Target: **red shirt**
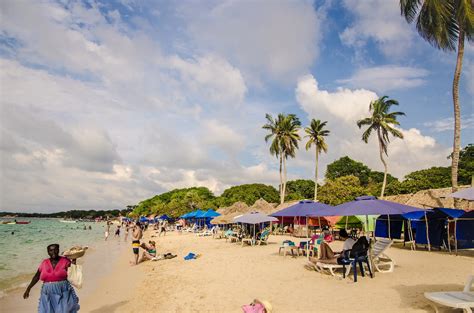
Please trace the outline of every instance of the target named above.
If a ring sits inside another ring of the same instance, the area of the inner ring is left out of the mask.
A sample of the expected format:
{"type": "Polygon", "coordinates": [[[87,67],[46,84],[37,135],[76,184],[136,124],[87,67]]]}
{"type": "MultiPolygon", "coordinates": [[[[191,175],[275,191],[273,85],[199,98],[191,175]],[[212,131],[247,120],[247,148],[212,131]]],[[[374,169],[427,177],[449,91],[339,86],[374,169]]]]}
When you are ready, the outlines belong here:
{"type": "Polygon", "coordinates": [[[38,269],[40,272],[40,279],[44,282],[53,282],[62,281],[67,279],[67,268],[70,266],[71,262],[68,258],[64,257],[60,257],[60,258],[54,269],[53,268],[51,262],[49,258],[42,261],[38,269]]]}

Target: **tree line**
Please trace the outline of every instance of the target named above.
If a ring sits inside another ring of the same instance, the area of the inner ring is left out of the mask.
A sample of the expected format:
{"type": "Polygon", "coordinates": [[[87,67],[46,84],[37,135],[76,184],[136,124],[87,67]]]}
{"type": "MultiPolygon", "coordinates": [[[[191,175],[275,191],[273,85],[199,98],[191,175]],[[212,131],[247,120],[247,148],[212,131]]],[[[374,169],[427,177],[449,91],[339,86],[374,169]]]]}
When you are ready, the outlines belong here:
{"type": "Polygon", "coordinates": [[[91,219],[111,217],[125,216],[132,211],[129,209],[125,209],[121,210],[116,209],[112,210],[74,210],[66,211],[51,213],[40,213],[8,212],[0,212],[0,217],[11,216],[17,216],[33,218],[55,218],[78,219],[91,219]]]}
{"type": "MultiPolygon", "coordinates": [[[[285,191],[285,200],[292,200],[313,199],[316,187],[318,188],[318,200],[326,204],[337,205],[363,195],[380,195],[384,179],[384,173],[372,170],[366,165],[347,156],[328,164],[325,174],[325,184],[315,186],[314,180],[299,179],[286,182],[285,191]]],[[[240,201],[252,206],[257,199],[263,199],[270,203],[279,203],[282,189],[280,185],[278,189],[269,185],[254,183],[234,186],[227,189],[219,196],[215,196],[207,187],[197,187],[177,189],[158,195],[140,202],[133,211],[133,216],[138,216],[154,214],[158,215],[165,214],[176,217],[188,212],[198,209],[216,209],[228,206],[240,201]]],[[[385,192],[389,195],[412,193],[427,189],[449,187],[451,183],[450,179],[451,167],[433,167],[427,169],[417,170],[406,175],[402,181],[387,172],[386,178],[387,184],[385,192]]],[[[471,175],[474,171],[474,145],[470,144],[461,151],[459,167],[459,181],[461,185],[469,184],[471,180],[471,175]]]]}

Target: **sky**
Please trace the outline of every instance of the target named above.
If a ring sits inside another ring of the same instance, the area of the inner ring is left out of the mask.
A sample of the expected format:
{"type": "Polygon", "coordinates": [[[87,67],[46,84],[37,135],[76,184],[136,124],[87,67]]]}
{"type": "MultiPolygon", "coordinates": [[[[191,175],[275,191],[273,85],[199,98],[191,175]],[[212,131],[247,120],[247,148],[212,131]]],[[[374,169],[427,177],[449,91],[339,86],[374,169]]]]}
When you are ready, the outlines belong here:
{"type": "MultiPolygon", "coordinates": [[[[404,139],[391,139],[388,152],[389,172],[400,179],[412,171],[435,166],[449,166],[447,157],[452,149],[452,82],[457,53],[440,51],[427,44],[402,17],[396,0],[288,1],[243,0],[167,1],[43,1],[5,0],[0,2],[0,210],[48,212],[73,209],[119,209],[174,188],[205,186],[218,195],[231,186],[249,183],[279,184],[278,160],[269,154],[269,144],[265,143],[265,114],[296,113],[305,128],[313,118],[329,122],[328,152],[320,156],[320,182],[324,183],[326,165],[346,155],[382,172],[375,137],[365,144],[355,121],[369,115],[369,102],[385,95],[400,102],[394,110],[406,112],[399,120],[404,139]]],[[[460,87],[462,126],[462,147],[474,141],[474,45],[466,43],[460,87]]],[[[288,179],[314,179],[314,150],[305,151],[304,136],[296,157],[288,161],[288,179]]]]}

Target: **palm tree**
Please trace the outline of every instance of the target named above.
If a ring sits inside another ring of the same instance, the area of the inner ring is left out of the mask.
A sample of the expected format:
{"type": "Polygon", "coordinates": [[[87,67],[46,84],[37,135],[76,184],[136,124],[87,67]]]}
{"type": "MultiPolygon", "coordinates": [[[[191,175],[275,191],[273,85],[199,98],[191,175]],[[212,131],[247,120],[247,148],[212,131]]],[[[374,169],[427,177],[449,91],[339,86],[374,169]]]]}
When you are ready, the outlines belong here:
{"type": "Polygon", "coordinates": [[[272,140],[270,147],[270,154],[276,156],[279,160],[279,165],[280,181],[279,188],[280,198],[281,204],[283,180],[282,175],[282,160],[281,145],[280,143],[281,139],[281,135],[280,126],[284,118],[284,114],[279,114],[275,120],[271,115],[267,113],[265,117],[267,118],[268,123],[263,126],[262,128],[270,131],[270,133],[265,136],[265,142],[268,142],[271,138],[272,140]]]}
{"type": "Polygon", "coordinates": [[[282,192],[281,203],[283,203],[285,198],[286,190],[287,173],[286,160],[290,157],[294,158],[296,154],[296,150],[298,149],[298,142],[301,138],[298,132],[301,127],[301,123],[298,118],[295,114],[289,114],[284,117],[281,126],[281,150],[283,162],[283,171],[284,171],[282,192]]]}
{"type": "Polygon", "coordinates": [[[461,73],[464,50],[464,42],[465,38],[471,41],[474,37],[474,1],[470,0],[445,0],[441,1],[423,0],[400,0],[401,13],[409,23],[416,21],[416,27],[419,34],[423,38],[436,48],[447,51],[455,51],[457,41],[457,59],[452,88],[454,113],[454,136],[452,158],[451,174],[452,192],[457,191],[458,181],[458,170],[460,147],[461,124],[460,115],[459,92],[459,82],[461,73]]]}
{"type": "Polygon", "coordinates": [[[265,141],[268,142],[271,138],[272,140],[270,147],[270,153],[279,158],[280,186],[279,185],[280,199],[280,203],[284,202],[285,191],[286,187],[286,160],[289,156],[294,157],[300,138],[297,132],[301,124],[298,118],[293,114],[287,115],[280,113],[275,120],[270,114],[266,114],[266,118],[268,123],[263,126],[263,129],[269,130],[271,132],[265,136],[265,141]]]}
{"type": "Polygon", "coordinates": [[[315,170],[315,182],[314,201],[317,201],[317,197],[318,165],[318,161],[319,155],[322,151],[327,153],[327,145],[324,138],[329,135],[330,131],[323,128],[327,125],[327,121],[322,122],[319,120],[312,119],[311,122],[310,127],[306,127],[305,131],[307,135],[304,137],[310,137],[306,145],[306,150],[309,150],[314,143],[315,147],[315,163],[316,161],[315,170]]]}
{"type": "Polygon", "coordinates": [[[359,129],[363,126],[369,126],[364,132],[362,136],[362,140],[367,143],[372,131],[376,131],[378,139],[380,158],[384,166],[384,176],[380,198],[383,198],[386,184],[387,172],[388,169],[387,164],[383,157],[383,154],[388,155],[387,149],[389,141],[389,133],[396,137],[403,139],[403,134],[398,130],[390,125],[398,125],[397,116],[406,115],[402,112],[389,112],[391,105],[398,105],[397,100],[390,99],[386,96],[384,96],[370,103],[369,110],[372,115],[356,122],[359,129]]]}

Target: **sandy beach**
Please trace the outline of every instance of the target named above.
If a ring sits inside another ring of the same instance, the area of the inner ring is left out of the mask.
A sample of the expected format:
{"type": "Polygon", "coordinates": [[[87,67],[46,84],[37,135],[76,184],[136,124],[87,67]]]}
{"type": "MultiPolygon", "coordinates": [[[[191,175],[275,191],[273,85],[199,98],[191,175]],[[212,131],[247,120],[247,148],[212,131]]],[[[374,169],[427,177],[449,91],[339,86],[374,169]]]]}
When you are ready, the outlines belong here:
{"type": "MultiPolygon", "coordinates": [[[[129,242],[108,242],[100,245],[99,251],[92,251],[82,260],[85,276],[84,287],[77,292],[80,298],[81,312],[241,312],[241,306],[249,303],[255,298],[269,301],[273,307],[273,312],[408,312],[433,312],[433,308],[422,294],[427,291],[461,290],[468,274],[474,273],[474,264],[472,255],[457,256],[439,252],[417,251],[395,247],[390,248],[387,254],[397,262],[394,273],[376,273],[374,278],[359,276],[359,281],[354,283],[351,275],[344,280],[304,269],[307,258],[278,255],[278,249],[282,241],[287,239],[299,242],[299,238],[271,235],[268,245],[250,247],[210,237],[199,237],[191,233],[168,232],[166,236],[150,238],[155,232],[150,230],[145,233],[144,240],[153,239],[157,242],[158,253],[170,252],[179,256],[171,260],[148,261],[135,266],[129,265],[132,255],[129,242]],[[201,255],[195,260],[186,261],[182,258],[190,252],[201,255]]],[[[21,299],[22,289],[0,300],[1,312],[35,312],[41,284],[37,284],[28,300],[21,299]]],[[[342,242],[335,242],[330,245],[336,250],[342,246],[342,242]]],[[[455,312],[442,307],[441,312],[455,312]]]]}
{"type": "MultiPolygon", "coordinates": [[[[157,239],[158,253],[170,252],[179,255],[175,259],[144,263],[139,266],[144,273],[144,279],[138,283],[136,292],[132,299],[123,305],[117,306],[116,312],[241,312],[241,305],[250,303],[254,298],[267,300],[272,304],[274,312],[432,312],[433,309],[423,295],[425,291],[462,290],[467,274],[474,274],[474,264],[472,256],[457,256],[438,252],[414,251],[393,247],[386,252],[397,262],[394,273],[377,273],[374,278],[360,277],[358,283],[353,283],[352,276],[344,280],[338,280],[333,277],[304,269],[305,257],[297,257],[278,255],[278,247],[285,238],[299,242],[298,238],[282,236],[271,236],[268,245],[251,247],[208,237],[198,237],[194,234],[173,232],[157,239]],[[197,260],[183,261],[183,256],[190,252],[202,254],[197,260]]],[[[342,247],[342,241],[330,244],[336,249],[342,247]]]]}

